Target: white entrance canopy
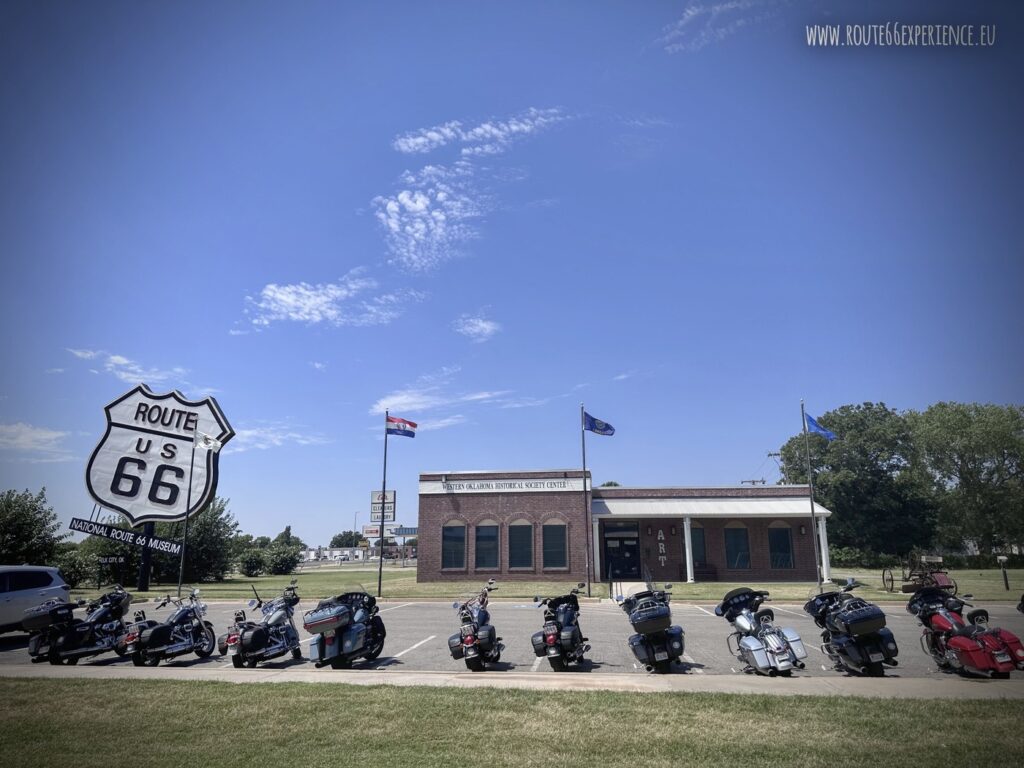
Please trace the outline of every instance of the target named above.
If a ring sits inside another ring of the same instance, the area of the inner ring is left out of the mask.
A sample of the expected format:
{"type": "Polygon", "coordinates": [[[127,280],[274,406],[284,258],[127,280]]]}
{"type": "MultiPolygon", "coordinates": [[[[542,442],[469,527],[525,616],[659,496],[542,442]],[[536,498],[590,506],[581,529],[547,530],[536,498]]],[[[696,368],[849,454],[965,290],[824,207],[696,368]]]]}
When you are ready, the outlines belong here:
{"type": "MultiPolygon", "coordinates": [[[[808,497],[770,498],[754,498],[718,497],[714,498],[593,498],[592,503],[592,516],[597,519],[614,518],[664,517],[685,518],[755,518],[766,519],[784,517],[810,517],[808,497]]],[[[815,515],[826,518],[833,514],[826,508],[815,502],[815,515]]]]}

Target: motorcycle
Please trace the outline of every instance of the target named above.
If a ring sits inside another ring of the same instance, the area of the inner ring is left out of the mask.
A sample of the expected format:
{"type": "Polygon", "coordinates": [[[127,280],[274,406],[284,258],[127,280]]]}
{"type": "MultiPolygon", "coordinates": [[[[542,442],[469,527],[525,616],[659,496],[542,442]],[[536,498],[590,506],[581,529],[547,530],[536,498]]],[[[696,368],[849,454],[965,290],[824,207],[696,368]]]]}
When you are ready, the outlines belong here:
{"type": "Polygon", "coordinates": [[[804,609],[822,630],[822,651],[833,663],[837,669],[870,676],[884,676],[884,665],[897,667],[898,648],[891,631],[886,628],[885,613],[877,606],[849,593],[854,589],[862,585],[851,579],[842,590],[819,594],[805,604],[804,609]]]}
{"type": "Polygon", "coordinates": [[[793,669],[804,669],[807,652],[797,632],[791,628],[774,626],[774,612],[769,608],[760,608],[762,604],[769,600],[769,592],[740,587],[727,593],[715,610],[715,615],[724,617],[732,626],[734,631],[727,639],[727,648],[738,660],[746,665],[745,671],[770,676],[790,676],[793,669]]]}
{"type": "Polygon", "coordinates": [[[262,661],[268,661],[290,652],[294,659],[302,659],[301,641],[293,620],[294,608],[300,601],[296,591],[296,580],[293,579],[278,597],[265,604],[253,586],[255,598],[248,603],[250,609],[259,609],[263,615],[259,623],[248,621],[244,610],[236,611],[234,627],[229,631],[225,640],[226,652],[235,668],[247,667],[252,668],[262,661]]]}
{"type": "Polygon", "coordinates": [[[923,627],[921,641],[922,649],[933,658],[940,670],[950,670],[997,678],[1007,678],[1014,669],[1024,670],[1024,649],[1019,638],[1007,630],[988,627],[989,615],[983,608],[970,611],[965,618],[963,614],[965,607],[974,607],[967,601],[972,595],[957,597],[934,587],[926,587],[915,592],[908,602],[907,611],[918,618],[923,627]]]}
{"type": "Polygon", "coordinates": [[[349,592],[321,601],[314,610],[304,613],[304,627],[307,632],[316,636],[310,646],[310,658],[318,668],[329,664],[334,669],[348,669],[356,659],[363,658],[370,662],[377,658],[383,650],[386,632],[375,598],[365,592],[349,592]]]}
{"type": "Polygon", "coordinates": [[[669,605],[671,584],[666,584],[664,590],[648,590],[639,592],[624,599],[618,595],[619,605],[627,615],[635,632],[628,641],[633,654],[648,672],[667,673],[671,671],[671,665],[682,657],[685,647],[685,633],[680,626],[671,624],[671,613],[669,605]]]}
{"type": "Polygon", "coordinates": [[[157,611],[172,603],[176,608],[164,622],[155,624],[147,622],[147,626],[138,625],[136,630],[129,632],[125,640],[134,665],[154,667],[164,660],[191,653],[202,659],[210,656],[216,648],[216,638],[212,623],[201,618],[206,614],[206,605],[199,600],[200,590],[192,589],[186,601],[166,595],[155,607],[157,611]]]}
{"type": "Polygon", "coordinates": [[[80,600],[75,603],[69,603],[59,600],[51,600],[27,611],[22,625],[30,634],[28,650],[33,663],[49,662],[54,665],[75,665],[80,659],[112,651],[122,657],[126,652],[124,637],[126,629],[123,618],[133,598],[119,585],[114,585],[114,589],[91,602],[80,600]],[[84,620],[74,618],[74,609],[85,606],[87,615],[84,620]]]}
{"type": "Polygon", "coordinates": [[[553,671],[564,671],[568,665],[581,663],[584,659],[584,654],[591,649],[578,624],[579,606],[577,596],[585,584],[580,582],[577,587],[572,589],[568,594],[549,598],[534,597],[534,602],[544,609],[544,624],[541,631],[534,634],[531,639],[536,657],[547,657],[553,671]]]}
{"type": "Polygon", "coordinates": [[[501,637],[496,637],[496,630],[490,623],[490,614],[486,608],[490,592],[497,590],[493,577],[475,596],[462,603],[454,602],[453,607],[458,613],[461,625],[460,631],[450,636],[448,640],[449,649],[453,659],[464,659],[467,668],[473,671],[484,671],[486,663],[497,663],[504,648],[501,637]]]}

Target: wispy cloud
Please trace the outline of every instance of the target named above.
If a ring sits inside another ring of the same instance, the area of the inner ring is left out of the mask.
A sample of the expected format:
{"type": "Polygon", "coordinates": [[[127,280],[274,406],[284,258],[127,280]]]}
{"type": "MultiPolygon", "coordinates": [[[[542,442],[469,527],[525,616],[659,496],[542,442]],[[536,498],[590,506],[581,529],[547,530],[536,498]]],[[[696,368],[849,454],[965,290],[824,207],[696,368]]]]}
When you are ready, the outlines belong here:
{"type": "Polygon", "coordinates": [[[66,348],[67,351],[79,359],[93,359],[102,354],[101,352],[93,350],[66,348]]]}
{"type": "Polygon", "coordinates": [[[63,374],[66,369],[57,367],[53,368],[46,369],[45,373],[50,374],[63,374]]]}
{"type": "Polygon", "coordinates": [[[202,394],[213,394],[218,391],[214,388],[194,384],[189,379],[189,369],[178,366],[165,369],[145,366],[125,356],[100,350],[66,349],[78,359],[95,361],[102,364],[102,370],[95,368],[88,368],[89,372],[96,374],[103,372],[111,375],[128,384],[145,384],[156,387],[173,387],[191,395],[202,394]]]}
{"type": "Polygon", "coordinates": [[[365,294],[378,288],[377,280],[363,276],[364,269],[360,268],[351,271],[335,283],[316,284],[302,283],[282,285],[272,283],[265,286],[257,297],[247,297],[252,325],[257,329],[265,328],[273,323],[282,321],[301,322],[310,325],[324,323],[336,326],[360,326],[387,325],[402,314],[406,304],[424,298],[421,292],[409,289],[397,289],[374,296],[365,294]]]}
{"type": "Polygon", "coordinates": [[[224,448],[224,453],[241,453],[253,450],[267,450],[287,446],[311,446],[329,444],[332,440],[320,433],[281,423],[268,423],[255,426],[238,429],[234,437],[224,448]]]}
{"type": "Polygon", "coordinates": [[[418,431],[429,431],[438,430],[465,423],[466,417],[460,414],[456,414],[448,417],[434,420],[427,420],[418,422],[418,431]]]}
{"type": "Polygon", "coordinates": [[[399,152],[410,154],[423,154],[453,143],[462,144],[461,153],[464,157],[494,155],[503,153],[517,140],[537,133],[551,126],[569,119],[568,115],[561,108],[531,109],[506,119],[491,119],[474,126],[467,126],[457,119],[440,125],[409,132],[396,138],[391,145],[399,152]]]}
{"type": "Polygon", "coordinates": [[[763,23],[779,15],[784,0],[726,0],[708,3],[690,0],[678,21],[664,28],[663,34],[657,41],[668,53],[694,52],[724,40],[740,31],[763,23]]]}
{"type": "Polygon", "coordinates": [[[327,368],[327,364],[322,362],[314,361],[310,361],[310,365],[314,370],[321,371],[325,371],[327,368]]]}
{"type": "Polygon", "coordinates": [[[479,192],[473,180],[474,169],[468,162],[460,161],[450,167],[430,165],[416,173],[406,172],[400,177],[400,190],[389,196],[379,196],[372,201],[377,219],[383,228],[393,263],[411,272],[426,271],[459,254],[464,244],[478,236],[475,221],[483,216],[489,205],[487,198],[479,192]]]}
{"type": "Polygon", "coordinates": [[[613,377],[613,381],[622,381],[630,378],[634,376],[636,372],[630,371],[628,372],[624,372],[617,375],[613,377]]]}
{"type": "Polygon", "coordinates": [[[458,333],[467,337],[475,343],[480,343],[488,341],[495,334],[502,329],[500,324],[481,315],[475,316],[464,314],[453,323],[453,329],[458,333]]]}
{"type": "Polygon", "coordinates": [[[73,461],[76,457],[63,445],[63,441],[70,433],[18,422],[13,424],[0,424],[0,451],[11,452],[19,460],[31,463],[51,463],[73,461]]]}
{"type": "Polygon", "coordinates": [[[403,414],[417,414],[461,404],[480,403],[493,403],[510,394],[510,390],[455,392],[450,379],[459,371],[459,367],[446,367],[432,373],[422,376],[412,385],[389,394],[377,400],[369,409],[370,415],[381,415],[387,410],[403,414]]]}

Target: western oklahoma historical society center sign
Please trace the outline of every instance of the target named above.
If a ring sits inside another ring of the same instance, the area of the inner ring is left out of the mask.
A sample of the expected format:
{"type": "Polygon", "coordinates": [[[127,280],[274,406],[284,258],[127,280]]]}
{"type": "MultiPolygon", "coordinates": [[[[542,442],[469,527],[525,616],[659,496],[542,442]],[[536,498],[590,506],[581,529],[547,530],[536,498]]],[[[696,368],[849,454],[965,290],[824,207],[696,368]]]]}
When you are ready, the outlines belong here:
{"type": "Polygon", "coordinates": [[[214,397],[192,402],[176,391],[157,396],[143,383],[106,406],[107,430],[89,460],[86,475],[87,487],[92,498],[103,507],[121,512],[134,526],[147,522],[182,520],[200,510],[213,498],[217,486],[219,447],[235,436],[214,397]]]}

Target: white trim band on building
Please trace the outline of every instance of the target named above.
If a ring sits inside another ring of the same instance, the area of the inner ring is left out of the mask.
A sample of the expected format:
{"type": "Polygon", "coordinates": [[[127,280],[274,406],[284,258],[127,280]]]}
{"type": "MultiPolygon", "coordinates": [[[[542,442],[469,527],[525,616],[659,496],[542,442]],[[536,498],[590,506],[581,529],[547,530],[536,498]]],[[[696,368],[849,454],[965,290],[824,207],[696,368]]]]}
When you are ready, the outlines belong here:
{"type": "MultiPolygon", "coordinates": [[[[807,497],[779,498],[723,498],[686,498],[682,499],[646,498],[594,498],[590,509],[594,518],[622,517],[725,518],[809,518],[807,497]]],[[[831,512],[815,502],[815,513],[823,519],[831,516],[831,512]]]]}

